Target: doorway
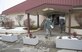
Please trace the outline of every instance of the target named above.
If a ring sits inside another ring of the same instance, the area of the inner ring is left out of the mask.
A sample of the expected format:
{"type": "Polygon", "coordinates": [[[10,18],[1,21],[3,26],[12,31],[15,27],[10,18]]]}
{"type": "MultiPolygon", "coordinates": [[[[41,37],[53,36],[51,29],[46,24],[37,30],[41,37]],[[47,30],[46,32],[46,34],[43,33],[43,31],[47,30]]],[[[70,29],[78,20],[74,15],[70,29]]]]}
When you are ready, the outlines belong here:
{"type": "Polygon", "coordinates": [[[52,21],[53,23],[54,21],[54,25],[59,25],[59,14],[53,14],[51,15],[52,21]]]}
{"type": "MultiPolygon", "coordinates": [[[[62,20],[63,18],[65,23],[65,15],[63,14],[52,14],[50,18],[52,19],[53,27],[54,25],[54,30],[58,32],[59,31],[60,33],[61,29],[60,26],[61,28],[60,24],[60,20],[62,23],[64,21],[61,21],[61,18],[62,20]]],[[[64,29],[63,32],[65,29],[65,24],[62,26],[64,26],[63,29],[64,29]]]]}

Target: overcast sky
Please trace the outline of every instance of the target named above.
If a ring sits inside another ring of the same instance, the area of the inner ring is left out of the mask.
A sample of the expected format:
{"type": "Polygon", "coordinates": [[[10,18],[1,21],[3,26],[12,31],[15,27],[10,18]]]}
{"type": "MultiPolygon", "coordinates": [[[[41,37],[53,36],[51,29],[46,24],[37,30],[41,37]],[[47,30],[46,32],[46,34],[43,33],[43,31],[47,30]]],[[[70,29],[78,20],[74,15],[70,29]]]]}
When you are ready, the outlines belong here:
{"type": "Polygon", "coordinates": [[[0,0],[0,15],[2,12],[3,11],[9,8],[22,2],[26,0],[0,0]]]}

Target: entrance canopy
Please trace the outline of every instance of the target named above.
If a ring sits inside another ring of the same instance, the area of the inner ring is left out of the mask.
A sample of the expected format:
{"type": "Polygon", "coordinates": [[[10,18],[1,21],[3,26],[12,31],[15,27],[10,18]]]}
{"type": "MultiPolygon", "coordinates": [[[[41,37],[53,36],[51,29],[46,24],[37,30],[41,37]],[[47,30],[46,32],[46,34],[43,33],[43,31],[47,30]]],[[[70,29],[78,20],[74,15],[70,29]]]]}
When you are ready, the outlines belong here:
{"type": "Polygon", "coordinates": [[[38,7],[31,8],[33,9],[26,10],[26,13],[30,13],[33,14],[37,13],[41,14],[45,14],[45,12],[48,13],[46,12],[50,13],[53,12],[51,13],[56,12],[61,12],[68,13],[70,9],[71,10],[72,10],[72,6],[61,5],[51,4],[41,4],[43,5],[39,5],[38,7]]]}

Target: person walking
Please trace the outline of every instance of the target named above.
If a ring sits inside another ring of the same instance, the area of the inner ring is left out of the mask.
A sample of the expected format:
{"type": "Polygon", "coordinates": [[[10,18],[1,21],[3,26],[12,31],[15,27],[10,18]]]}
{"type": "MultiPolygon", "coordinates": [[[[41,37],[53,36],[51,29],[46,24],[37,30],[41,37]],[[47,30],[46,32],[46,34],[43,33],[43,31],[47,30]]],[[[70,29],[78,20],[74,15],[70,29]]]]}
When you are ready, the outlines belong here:
{"type": "Polygon", "coordinates": [[[51,19],[50,18],[46,18],[44,24],[44,28],[46,32],[46,34],[45,38],[48,38],[49,34],[51,37],[51,29],[53,28],[51,19]]]}
{"type": "Polygon", "coordinates": [[[60,19],[59,22],[60,28],[60,32],[61,34],[64,30],[65,32],[65,20],[64,19],[60,19]]]}

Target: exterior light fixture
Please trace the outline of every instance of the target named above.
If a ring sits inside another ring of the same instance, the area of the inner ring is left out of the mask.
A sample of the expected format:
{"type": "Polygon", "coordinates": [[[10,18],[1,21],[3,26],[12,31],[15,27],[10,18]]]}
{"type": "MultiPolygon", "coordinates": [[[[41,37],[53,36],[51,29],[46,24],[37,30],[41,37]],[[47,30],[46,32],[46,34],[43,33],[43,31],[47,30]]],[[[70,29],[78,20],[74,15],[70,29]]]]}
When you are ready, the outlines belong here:
{"type": "Polygon", "coordinates": [[[53,10],[55,9],[52,8],[46,8],[42,9],[42,11],[53,10]]]}

